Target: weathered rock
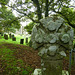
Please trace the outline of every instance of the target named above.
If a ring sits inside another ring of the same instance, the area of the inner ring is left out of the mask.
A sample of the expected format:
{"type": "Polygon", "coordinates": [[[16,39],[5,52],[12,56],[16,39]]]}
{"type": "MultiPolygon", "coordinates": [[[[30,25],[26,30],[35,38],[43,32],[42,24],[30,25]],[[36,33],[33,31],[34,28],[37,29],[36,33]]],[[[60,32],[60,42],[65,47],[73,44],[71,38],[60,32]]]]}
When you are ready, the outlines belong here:
{"type": "Polygon", "coordinates": [[[64,19],[59,17],[48,17],[44,19],[41,19],[40,21],[42,24],[35,25],[33,28],[32,33],[31,39],[32,43],[32,47],[35,49],[38,49],[39,51],[39,56],[41,56],[42,75],[62,75],[62,60],[65,55],[66,57],[66,52],[64,51],[69,50],[73,48],[73,40],[74,32],[72,28],[70,26],[66,25],[65,24],[64,19]]]}

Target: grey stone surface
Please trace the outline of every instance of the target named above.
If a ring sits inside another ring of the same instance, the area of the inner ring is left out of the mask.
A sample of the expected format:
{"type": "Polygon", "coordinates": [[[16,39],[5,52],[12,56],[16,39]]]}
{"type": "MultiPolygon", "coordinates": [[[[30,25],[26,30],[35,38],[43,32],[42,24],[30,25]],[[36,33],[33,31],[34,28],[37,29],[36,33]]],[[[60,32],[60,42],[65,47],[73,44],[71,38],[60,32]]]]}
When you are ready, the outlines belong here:
{"type": "Polygon", "coordinates": [[[32,43],[32,47],[35,49],[38,49],[39,51],[39,56],[41,56],[42,75],[54,75],[58,74],[56,75],[61,75],[62,73],[62,59],[65,55],[66,57],[66,52],[64,51],[72,49],[73,45],[73,40],[74,32],[72,28],[70,26],[66,25],[65,24],[64,19],[59,17],[48,17],[44,19],[42,19],[39,21],[43,24],[38,24],[33,27],[31,39],[32,43]]]}

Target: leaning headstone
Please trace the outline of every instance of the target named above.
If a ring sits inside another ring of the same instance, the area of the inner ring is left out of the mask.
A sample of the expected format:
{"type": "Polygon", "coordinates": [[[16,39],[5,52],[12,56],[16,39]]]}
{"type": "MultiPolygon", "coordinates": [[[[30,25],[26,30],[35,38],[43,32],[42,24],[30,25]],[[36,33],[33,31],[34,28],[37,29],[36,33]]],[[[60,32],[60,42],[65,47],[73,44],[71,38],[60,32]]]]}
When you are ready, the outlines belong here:
{"type": "Polygon", "coordinates": [[[70,26],[66,25],[65,24],[64,19],[59,17],[48,17],[44,19],[42,19],[41,18],[40,23],[34,26],[32,31],[31,40],[32,42],[32,46],[34,49],[38,49],[39,51],[39,56],[41,56],[41,65],[42,75],[62,75],[62,65],[63,57],[66,56],[66,50],[71,50],[73,47],[73,42],[74,32],[72,28],[70,26]]]}
{"type": "Polygon", "coordinates": [[[26,36],[26,43],[28,43],[28,38],[26,36]]]}
{"type": "Polygon", "coordinates": [[[20,44],[23,44],[24,43],[24,39],[20,39],[20,44]]]}
{"type": "Polygon", "coordinates": [[[4,39],[8,40],[8,35],[4,34],[4,39]]]}
{"type": "Polygon", "coordinates": [[[16,41],[16,37],[14,37],[13,36],[12,41],[16,41]]]}

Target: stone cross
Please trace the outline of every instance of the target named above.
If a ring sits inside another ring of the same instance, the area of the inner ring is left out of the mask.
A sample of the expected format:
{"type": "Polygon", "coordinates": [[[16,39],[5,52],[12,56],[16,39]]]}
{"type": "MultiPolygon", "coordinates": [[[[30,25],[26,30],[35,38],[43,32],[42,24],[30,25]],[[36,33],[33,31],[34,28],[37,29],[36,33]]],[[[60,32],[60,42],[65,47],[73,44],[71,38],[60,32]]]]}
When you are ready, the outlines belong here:
{"type": "Polygon", "coordinates": [[[73,30],[70,26],[66,25],[65,26],[65,22],[63,18],[59,17],[55,17],[51,16],[52,17],[48,17],[44,19],[42,19],[40,20],[40,24],[38,24],[33,27],[31,39],[32,43],[32,47],[35,49],[39,50],[39,56],[41,56],[41,65],[42,75],[62,75],[62,61],[64,56],[66,56],[66,50],[71,50],[73,47],[73,38],[74,34],[73,30]]]}

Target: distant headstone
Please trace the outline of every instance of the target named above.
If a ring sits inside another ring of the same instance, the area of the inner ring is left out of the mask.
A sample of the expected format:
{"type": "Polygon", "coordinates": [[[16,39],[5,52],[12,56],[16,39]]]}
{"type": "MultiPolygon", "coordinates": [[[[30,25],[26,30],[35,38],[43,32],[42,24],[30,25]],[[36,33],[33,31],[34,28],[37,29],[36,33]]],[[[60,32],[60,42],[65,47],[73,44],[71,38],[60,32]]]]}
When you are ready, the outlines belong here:
{"type": "Polygon", "coordinates": [[[11,38],[11,32],[9,35],[9,38],[11,38]]]}
{"type": "Polygon", "coordinates": [[[51,16],[53,17],[48,17],[44,19],[42,19],[40,20],[40,24],[34,25],[32,32],[31,39],[32,43],[32,47],[35,49],[39,50],[39,56],[41,56],[41,65],[42,75],[62,75],[62,65],[63,57],[66,56],[66,50],[71,50],[73,47],[73,42],[74,32],[72,28],[70,26],[66,25],[65,24],[64,19],[59,17],[55,17],[51,16]]]}
{"type": "Polygon", "coordinates": [[[11,35],[12,38],[14,38],[14,35],[11,35]]]}
{"type": "Polygon", "coordinates": [[[23,44],[24,43],[24,39],[20,39],[20,44],[23,44]]]}
{"type": "Polygon", "coordinates": [[[12,41],[16,41],[16,37],[14,37],[13,36],[12,41]]]}
{"type": "Polygon", "coordinates": [[[0,33],[1,35],[1,31],[0,33]]]}
{"type": "Polygon", "coordinates": [[[26,36],[26,43],[28,43],[28,38],[26,36]]]}
{"type": "Polygon", "coordinates": [[[4,37],[7,41],[8,39],[8,35],[6,34],[4,34],[4,37]]]}
{"type": "Polygon", "coordinates": [[[1,36],[3,36],[3,33],[1,33],[1,36]]]}

